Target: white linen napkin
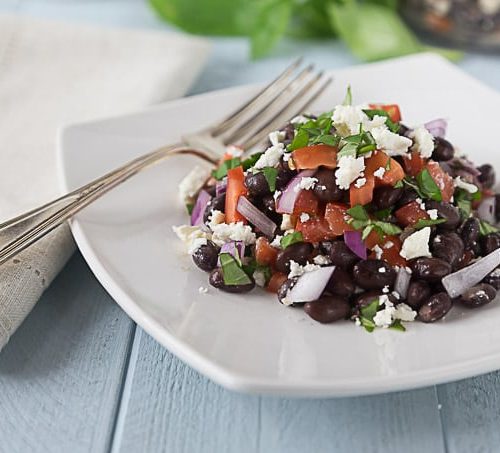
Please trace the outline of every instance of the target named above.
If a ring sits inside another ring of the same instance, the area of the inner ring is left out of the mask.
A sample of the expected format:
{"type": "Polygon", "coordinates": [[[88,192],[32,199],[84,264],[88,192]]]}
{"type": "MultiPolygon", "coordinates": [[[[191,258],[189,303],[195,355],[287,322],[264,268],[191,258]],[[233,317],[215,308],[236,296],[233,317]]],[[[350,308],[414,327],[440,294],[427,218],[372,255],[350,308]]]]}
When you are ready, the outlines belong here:
{"type": "MultiPolygon", "coordinates": [[[[205,40],[169,33],[116,29],[104,29],[58,23],[17,16],[0,15],[0,220],[4,220],[34,207],[59,195],[56,174],[55,143],[57,128],[62,124],[130,111],[142,106],[183,95],[199,73],[208,55],[209,45],[205,40]]],[[[0,350],[30,311],[43,292],[62,268],[75,249],[68,226],[64,225],[33,247],[0,268],[0,350]]]]}

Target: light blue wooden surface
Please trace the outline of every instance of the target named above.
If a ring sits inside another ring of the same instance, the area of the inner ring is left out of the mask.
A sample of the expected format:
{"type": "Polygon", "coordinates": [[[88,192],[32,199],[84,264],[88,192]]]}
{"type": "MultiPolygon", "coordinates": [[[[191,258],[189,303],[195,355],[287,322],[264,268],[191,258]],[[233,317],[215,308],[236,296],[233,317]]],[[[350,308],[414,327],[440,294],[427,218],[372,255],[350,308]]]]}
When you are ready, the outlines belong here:
{"type": "MultiPolygon", "coordinates": [[[[453,452],[496,452],[500,450],[500,372],[455,383],[413,391],[368,397],[321,400],[299,400],[241,395],[226,391],[184,365],[132,323],[99,285],[77,253],[42,299],[0,356],[0,452],[252,452],[453,452]]],[[[241,39],[218,39],[206,70],[191,90],[196,93],[242,83],[266,80],[295,55],[302,54],[326,68],[334,68],[356,63],[340,44],[333,41],[298,43],[286,41],[270,57],[254,63],[247,62],[247,44],[241,39]]],[[[0,0],[0,11],[20,12],[37,16],[121,26],[164,28],[141,0],[0,0]]],[[[460,64],[470,73],[500,90],[500,61],[499,57],[472,55],[460,64]]]]}

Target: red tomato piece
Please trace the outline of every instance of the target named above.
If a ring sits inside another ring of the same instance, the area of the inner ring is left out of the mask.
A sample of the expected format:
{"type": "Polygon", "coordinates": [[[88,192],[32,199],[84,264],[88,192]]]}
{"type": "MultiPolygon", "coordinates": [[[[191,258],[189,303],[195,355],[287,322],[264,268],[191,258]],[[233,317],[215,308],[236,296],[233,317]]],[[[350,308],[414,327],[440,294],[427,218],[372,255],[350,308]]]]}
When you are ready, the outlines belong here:
{"type": "Polygon", "coordinates": [[[337,147],[321,144],[319,145],[314,145],[296,149],[292,154],[292,158],[296,168],[299,169],[315,169],[321,166],[324,166],[328,168],[335,168],[337,164],[336,160],[337,152],[337,147]]]}
{"type": "Polygon", "coordinates": [[[454,186],[452,177],[445,172],[441,167],[438,162],[433,161],[429,161],[425,167],[429,172],[436,184],[440,189],[443,201],[449,202],[453,196],[454,190],[454,186]]]}
{"type": "Polygon", "coordinates": [[[240,214],[237,210],[237,206],[240,196],[244,196],[248,193],[244,183],[245,176],[244,175],[243,168],[240,166],[233,169],[228,170],[227,175],[228,175],[225,204],[225,210],[226,222],[228,223],[241,221],[245,223],[247,222],[245,217],[240,214]]]}
{"type": "Polygon", "coordinates": [[[305,242],[319,242],[335,238],[339,234],[335,234],[330,228],[329,222],[323,218],[318,217],[316,218],[312,218],[305,222],[300,221],[300,218],[296,225],[296,230],[301,232],[305,242]]]}
{"type": "Polygon", "coordinates": [[[279,272],[275,272],[277,273],[273,273],[270,279],[266,288],[266,290],[272,293],[277,293],[282,284],[288,279],[287,275],[279,272]]]}
{"type": "Polygon", "coordinates": [[[408,157],[406,156],[403,157],[405,170],[410,176],[415,177],[425,167],[426,163],[426,159],[422,157],[418,151],[412,151],[408,157]]]}
{"type": "Polygon", "coordinates": [[[298,215],[305,213],[315,215],[319,214],[319,201],[311,190],[301,190],[298,195],[295,202],[293,214],[298,215]]]}
{"type": "Polygon", "coordinates": [[[346,221],[350,218],[347,213],[348,206],[342,203],[330,202],[332,203],[327,203],[325,213],[325,219],[327,222],[334,237],[342,235],[346,231],[351,231],[354,229],[346,221]]]}
{"type": "Polygon", "coordinates": [[[426,211],[421,208],[420,204],[417,201],[413,201],[400,208],[394,213],[399,223],[405,227],[415,224],[418,220],[423,219],[428,219],[429,217],[426,211]]]}
{"type": "Polygon", "coordinates": [[[256,242],[256,247],[255,254],[257,263],[260,265],[273,267],[276,261],[277,253],[278,255],[278,250],[270,245],[268,239],[264,237],[259,237],[256,242]]]}
{"type": "Polygon", "coordinates": [[[369,104],[370,109],[382,110],[386,111],[393,122],[400,122],[402,118],[401,115],[399,107],[397,104],[369,104]]]}

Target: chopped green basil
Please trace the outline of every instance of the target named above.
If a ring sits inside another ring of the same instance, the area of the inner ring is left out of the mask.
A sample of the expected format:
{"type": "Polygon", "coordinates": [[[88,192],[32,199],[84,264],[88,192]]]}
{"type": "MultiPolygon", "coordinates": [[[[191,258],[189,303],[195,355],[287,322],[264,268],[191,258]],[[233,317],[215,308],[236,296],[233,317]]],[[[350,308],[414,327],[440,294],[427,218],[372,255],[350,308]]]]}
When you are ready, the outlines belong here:
{"type": "Polygon", "coordinates": [[[397,319],[398,320],[394,320],[392,324],[389,327],[389,329],[391,329],[403,332],[407,330],[406,329],[402,323],[401,320],[397,319]]]}
{"type": "Polygon", "coordinates": [[[379,220],[385,220],[390,216],[392,212],[392,208],[383,209],[383,210],[376,211],[372,214],[379,220]]]}
{"type": "Polygon", "coordinates": [[[217,169],[212,172],[212,175],[215,179],[220,180],[227,176],[227,170],[236,168],[241,165],[241,161],[240,158],[233,158],[231,159],[225,160],[217,169]]]}
{"type": "Polygon", "coordinates": [[[252,283],[252,281],[242,268],[237,261],[231,254],[227,253],[221,253],[219,257],[221,264],[223,277],[225,285],[232,286],[239,285],[243,285],[252,283]]]}
{"type": "Polygon", "coordinates": [[[463,189],[457,188],[454,194],[454,204],[458,207],[462,218],[466,219],[470,216],[472,209],[471,194],[463,189]]]}
{"type": "Polygon", "coordinates": [[[483,220],[479,220],[480,226],[480,234],[484,236],[493,233],[495,233],[500,231],[500,229],[483,220]]]}
{"type": "Polygon", "coordinates": [[[281,238],[280,243],[282,248],[284,249],[291,245],[299,242],[303,242],[303,238],[302,233],[298,231],[294,231],[293,233],[287,234],[281,238]]]}
{"type": "MultiPolygon", "coordinates": [[[[385,168],[386,172],[387,171],[391,169],[391,158],[389,157],[386,164],[384,168],[385,168]]],[[[398,181],[396,184],[400,183],[402,181],[398,181]]]]}
{"type": "Polygon", "coordinates": [[[244,170],[247,170],[253,167],[263,153],[261,152],[257,153],[255,153],[251,155],[241,163],[242,166],[244,170]]]}
{"type": "Polygon", "coordinates": [[[421,192],[425,198],[428,198],[437,201],[442,201],[442,195],[440,190],[431,175],[427,169],[423,169],[420,173],[417,174],[416,179],[421,192]]]}
{"type": "Polygon", "coordinates": [[[363,112],[371,119],[372,119],[376,116],[381,116],[386,118],[386,119],[385,123],[391,132],[396,133],[399,131],[399,124],[394,122],[390,119],[390,117],[389,113],[384,110],[380,109],[364,109],[363,112]]]}
{"type": "Polygon", "coordinates": [[[361,146],[358,150],[358,156],[366,154],[377,149],[376,144],[366,144],[368,145],[361,146]]]}
{"type": "Polygon", "coordinates": [[[396,182],[393,187],[396,188],[402,188],[404,185],[403,180],[400,180],[396,182]]]}
{"type": "Polygon", "coordinates": [[[371,302],[365,306],[360,309],[360,316],[359,318],[362,326],[369,332],[373,332],[376,326],[373,320],[378,310],[379,306],[379,298],[377,297],[371,302]]]}
{"type": "Polygon", "coordinates": [[[422,228],[440,224],[446,222],[446,219],[442,218],[437,218],[439,219],[419,219],[413,226],[413,228],[418,229],[422,229],[422,228]]]}
{"type": "Polygon", "coordinates": [[[187,211],[189,215],[191,215],[194,207],[194,203],[187,203],[186,206],[187,211]]]}
{"type": "Polygon", "coordinates": [[[328,134],[322,134],[315,137],[311,140],[311,144],[323,144],[331,146],[338,146],[338,145],[340,141],[340,136],[328,134]]]}
{"type": "Polygon", "coordinates": [[[390,235],[396,235],[401,233],[402,232],[401,228],[396,225],[389,222],[377,221],[373,221],[373,224],[375,228],[380,230],[381,231],[385,234],[390,235]]]}
{"type": "Polygon", "coordinates": [[[306,129],[301,128],[299,129],[298,129],[296,134],[293,140],[289,146],[288,148],[290,152],[291,151],[307,146],[309,142],[309,134],[306,129]]]}
{"type": "Polygon", "coordinates": [[[271,192],[275,192],[276,190],[276,181],[278,173],[277,169],[273,167],[266,167],[262,169],[262,173],[263,173],[269,186],[269,188],[271,192]]]}
{"type": "Polygon", "coordinates": [[[353,143],[346,143],[341,149],[338,153],[337,156],[338,158],[351,156],[349,157],[356,157],[357,153],[358,145],[357,145],[353,143]]]}
{"type": "Polygon", "coordinates": [[[362,205],[356,205],[346,211],[353,219],[358,220],[369,220],[369,217],[365,209],[362,205]]]}
{"type": "Polygon", "coordinates": [[[348,106],[352,105],[352,97],[351,86],[349,85],[348,84],[345,97],[343,103],[343,105],[348,105],[348,106]]]}
{"type": "Polygon", "coordinates": [[[425,197],[420,188],[414,179],[408,176],[406,176],[402,181],[404,184],[411,188],[415,190],[420,198],[425,198],[425,197]]]}
{"type": "Polygon", "coordinates": [[[373,229],[374,227],[374,225],[370,224],[365,227],[364,228],[362,234],[362,240],[365,240],[369,235],[373,229]]]}

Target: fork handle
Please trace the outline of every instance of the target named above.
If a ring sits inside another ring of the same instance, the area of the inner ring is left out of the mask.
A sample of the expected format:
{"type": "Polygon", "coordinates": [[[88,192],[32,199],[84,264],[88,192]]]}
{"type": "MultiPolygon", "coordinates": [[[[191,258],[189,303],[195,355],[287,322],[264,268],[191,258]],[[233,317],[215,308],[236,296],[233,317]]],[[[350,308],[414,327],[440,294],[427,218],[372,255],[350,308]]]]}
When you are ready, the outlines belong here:
{"type": "Polygon", "coordinates": [[[71,217],[107,192],[144,169],[171,156],[186,154],[193,155],[212,164],[217,163],[217,158],[204,151],[197,150],[181,145],[170,145],[161,148],[139,157],[69,193],[33,210],[0,224],[0,265],[32,245],[71,217]]]}

